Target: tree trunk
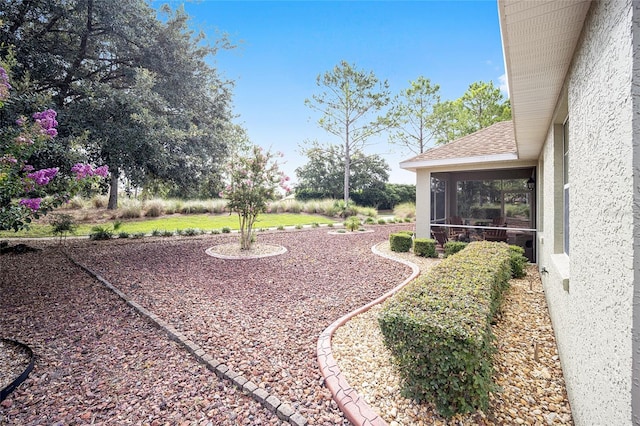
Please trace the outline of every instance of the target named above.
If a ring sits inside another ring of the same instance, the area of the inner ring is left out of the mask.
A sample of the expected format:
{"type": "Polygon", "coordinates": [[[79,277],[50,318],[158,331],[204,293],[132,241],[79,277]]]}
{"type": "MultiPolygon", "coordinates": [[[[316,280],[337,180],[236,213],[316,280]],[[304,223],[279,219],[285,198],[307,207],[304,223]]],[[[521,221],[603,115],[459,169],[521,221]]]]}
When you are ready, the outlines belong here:
{"type": "Polygon", "coordinates": [[[107,209],[112,210],[117,209],[118,197],[118,190],[119,172],[117,168],[110,169],[111,174],[111,178],[109,196],[108,204],[107,209]]]}

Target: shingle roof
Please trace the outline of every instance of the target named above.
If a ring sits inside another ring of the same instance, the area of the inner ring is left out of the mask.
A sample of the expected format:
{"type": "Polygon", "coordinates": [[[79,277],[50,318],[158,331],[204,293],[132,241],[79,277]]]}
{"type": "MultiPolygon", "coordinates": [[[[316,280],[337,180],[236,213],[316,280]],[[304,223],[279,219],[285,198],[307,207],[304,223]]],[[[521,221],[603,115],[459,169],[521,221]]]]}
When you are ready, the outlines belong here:
{"type": "Polygon", "coordinates": [[[488,127],[440,146],[430,149],[425,152],[403,162],[404,163],[410,163],[451,159],[469,159],[473,157],[485,157],[508,154],[517,158],[517,149],[515,140],[513,122],[511,121],[502,121],[494,124],[488,127]]]}

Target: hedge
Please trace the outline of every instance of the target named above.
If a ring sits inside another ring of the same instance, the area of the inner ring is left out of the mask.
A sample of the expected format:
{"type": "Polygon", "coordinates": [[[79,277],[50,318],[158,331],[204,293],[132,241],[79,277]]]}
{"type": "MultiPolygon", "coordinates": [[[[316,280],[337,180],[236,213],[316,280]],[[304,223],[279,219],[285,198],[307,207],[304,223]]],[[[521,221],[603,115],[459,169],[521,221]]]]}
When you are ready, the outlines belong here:
{"type": "Polygon", "coordinates": [[[433,258],[438,257],[436,250],[436,241],[432,239],[421,238],[414,239],[413,251],[416,256],[428,257],[433,258]]]}
{"type": "Polygon", "coordinates": [[[444,244],[443,249],[444,247],[444,257],[447,257],[452,255],[464,249],[468,244],[468,243],[460,241],[449,241],[444,244]]]}
{"type": "Polygon", "coordinates": [[[508,287],[511,275],[510,250],[506,244],[482,241],[472,243],[464,250],[444,260],[432,268],[430,272],[414,281],[385,302],[379,320],[385,343],[392,353],[403,380],[403,393],[408,397],[433,403],[442,415],[449,417],[457,413],[464,413],[487,408],[489,401],[489,393],[497,388],[491,381],[492,371],[492,355],[495,351],[491,329],[491,322],[502,300],[503,294],[508,287]]]}
{"type": "Polygon", "coordinates": [[[389,238],[391,251],[398,252],[409,252],[411,248],[412,244],[412,234],[405,232],[399,232],[390,234],[389,238]]]}

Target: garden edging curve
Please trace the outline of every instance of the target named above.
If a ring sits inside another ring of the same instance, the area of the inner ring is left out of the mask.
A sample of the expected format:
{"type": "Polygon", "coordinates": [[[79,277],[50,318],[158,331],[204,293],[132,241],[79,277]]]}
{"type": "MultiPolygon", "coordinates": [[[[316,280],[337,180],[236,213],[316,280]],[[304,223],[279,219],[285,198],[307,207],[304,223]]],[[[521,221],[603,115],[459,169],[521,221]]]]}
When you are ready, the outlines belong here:
{"type": "Polygon", "coordinates": [[[342,373],[333,356],[331,345],[331,340],[336,330],[354,317],[366,311],[390,297],[416,278],[420,272],[419,266],[411,262],[393,257],[379,251],[374,244],[371,249],[373,253],[385,258],[404,264],[412,268],[412,273],[402,283],[373,301],[343,316],[335,321],[324,330],[319,337],[317,344],[317,361],[326,385],[339,407],[351,423],[356,426],[386,426],[387,424],[364,400],[350,385],[342,373]]]}

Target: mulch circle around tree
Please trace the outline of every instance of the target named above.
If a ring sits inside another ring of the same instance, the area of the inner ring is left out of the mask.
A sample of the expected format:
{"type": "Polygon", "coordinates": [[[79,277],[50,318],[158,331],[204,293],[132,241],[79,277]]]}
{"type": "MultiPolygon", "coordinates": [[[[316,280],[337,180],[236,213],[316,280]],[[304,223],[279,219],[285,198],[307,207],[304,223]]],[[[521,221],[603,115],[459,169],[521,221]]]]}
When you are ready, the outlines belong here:
{"type": "Polygon", "coordinates": [[[236,260],[253,259],[275,256],[283,254],[287,252],[287,248],[280,245],[265,244],[259,243],[254,243],[249,250],[241,250],[239,243],[235,243],[223,244],[214,246],[207,249],[205,253],[213,257],[224,259],[238,259],[236,260]]]}

